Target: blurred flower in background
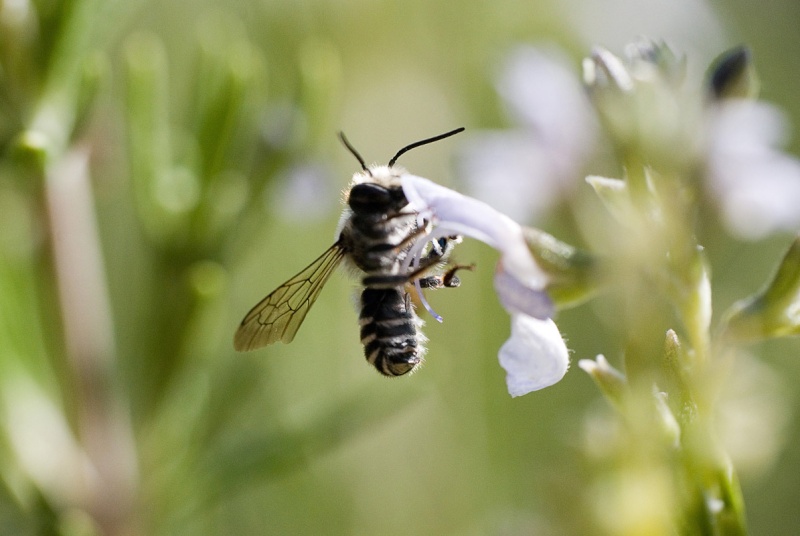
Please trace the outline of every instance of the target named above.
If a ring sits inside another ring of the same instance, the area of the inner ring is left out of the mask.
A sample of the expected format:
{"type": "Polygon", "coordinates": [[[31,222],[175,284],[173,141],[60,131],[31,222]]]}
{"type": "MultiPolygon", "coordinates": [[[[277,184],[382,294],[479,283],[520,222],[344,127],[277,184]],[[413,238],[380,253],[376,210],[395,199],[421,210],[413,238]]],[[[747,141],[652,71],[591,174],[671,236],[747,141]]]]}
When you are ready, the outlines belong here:
{"type": "Polygon", "coordinates": [[[707,165],[707,185],[709,197],[717,204],[724,222],[733,234],[743,239],[756,240],[778,231],[792,231],[800,228],[800,169],[800,160],[781,151],[780,147],[788,141],[788,127],[786,117],[780,109],[767,103],[739,98],[726,98],[711,104],[709,111],[707,165]]]}
{"type": "Polygon", "coordinates": [[[459,164],[461,175],[475,196],[502,210],[518,221],[530,223],[539,219],[551,207],[573,192],[579,183],[577,177],[594,147],[597,125],[585,91],[565,55],[552,46],[544,47],[520,46],[508,55],[498,76],[497,89],[513,122],[519,125],[514,129],[479,132],[462,149],[459,164]]]}

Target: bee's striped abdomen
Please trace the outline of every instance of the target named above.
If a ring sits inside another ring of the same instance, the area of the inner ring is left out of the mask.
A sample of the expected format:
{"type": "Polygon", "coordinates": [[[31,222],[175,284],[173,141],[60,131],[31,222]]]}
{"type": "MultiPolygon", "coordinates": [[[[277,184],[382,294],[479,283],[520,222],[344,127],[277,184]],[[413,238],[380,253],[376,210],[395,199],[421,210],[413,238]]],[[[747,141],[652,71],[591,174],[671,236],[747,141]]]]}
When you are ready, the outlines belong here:
{"type": "Polygon", "coordinates": [[[381,373],[388,376],[399,376],[411,372],[422,360],[423,349],[419,342],[416,326],[417,319],[406,298],[407,294],[401,286],[394,288],[366,288],[362,293],[361,299],[362,307],[359,322],[361,326],[361,341],[364,347],[366,359],[381,373]]]}

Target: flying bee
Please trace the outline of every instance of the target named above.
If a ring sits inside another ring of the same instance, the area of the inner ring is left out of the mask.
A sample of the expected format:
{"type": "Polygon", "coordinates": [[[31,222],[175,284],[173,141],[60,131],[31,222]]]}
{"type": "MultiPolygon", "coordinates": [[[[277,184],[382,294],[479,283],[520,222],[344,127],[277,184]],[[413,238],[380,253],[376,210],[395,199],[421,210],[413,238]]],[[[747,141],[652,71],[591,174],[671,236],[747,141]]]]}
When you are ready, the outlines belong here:
{"type": "Polygon", "coordinates": [[[386,166],[368,166],[341,132],[340,139],[360,164],[362,171],[355,173],[346,196],[346,207],[341,216],[335,243],[307,267],[264,298],[243,319],[235,334],[234,346],[237,351],[249,351],[280,341],[286,343],[291,342],[327,280],[344,260],[362,274],[361,310],[359,315],[360,335],[367,361],[385,376],[400,376],[413,371],[422,361],[424,353],[424,337],[419,330],[423,322],[415,313],[410,294],[411,287],[428,288],[456,287],[461,283],[455,273],[459,269],[472,267],[456,265],[439,274],[460,237],[452,236],[439,238],[431,242],[425,252],[411,262],[407,258],[412,247],[426,235],[429,223],[410,207],[402,188],[401,178],[407,171],[394,165],[398,158],[408,150],[449,137],[465,129],[458,129],[413,143],[399,150],[386,166]]]}

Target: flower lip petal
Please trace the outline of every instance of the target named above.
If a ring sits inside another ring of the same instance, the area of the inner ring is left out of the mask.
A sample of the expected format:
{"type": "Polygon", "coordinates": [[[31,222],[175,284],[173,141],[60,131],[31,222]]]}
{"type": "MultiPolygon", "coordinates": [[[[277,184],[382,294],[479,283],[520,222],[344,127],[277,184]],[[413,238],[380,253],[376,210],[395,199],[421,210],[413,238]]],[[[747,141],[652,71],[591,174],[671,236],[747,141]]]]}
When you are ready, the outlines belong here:
{"type": "Polygon", "coordinates": [[[569,353],[555,323],[551,320],[540,320],[524,315],[514,314],[512,318],[512,336],[502,347],[498,355],[501,366],[507,371],[506,381],[509,393],[512,397],[520,396],[551,386],[563,378],[569,367],[569,353]]]}

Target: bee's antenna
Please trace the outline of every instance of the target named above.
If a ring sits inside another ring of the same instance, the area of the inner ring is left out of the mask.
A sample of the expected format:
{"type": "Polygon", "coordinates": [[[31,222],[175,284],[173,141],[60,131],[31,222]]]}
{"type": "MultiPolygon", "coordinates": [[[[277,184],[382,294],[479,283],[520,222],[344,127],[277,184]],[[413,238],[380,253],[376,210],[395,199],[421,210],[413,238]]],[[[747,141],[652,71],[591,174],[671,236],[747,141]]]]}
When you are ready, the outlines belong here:
{"type": "Polygon", "coordinates": [[[364,160],[358,152],[350,143],[343,132],[341,130],[339,133],[339,137],[342,142],[349,151],[357,160],[360,164],[363,170],[372,176],[371,172],[366,165],[364,160]]]}
{"type": "Polygon", "coordinates": [[[392,167],[400,156],[406,152],[417,147],[437,141],[452,136],[465,130],[464,126],[453,130],[436,136],[418,141],[408,145],[399,150],[389,162],[387,167],[392,167]]]}

